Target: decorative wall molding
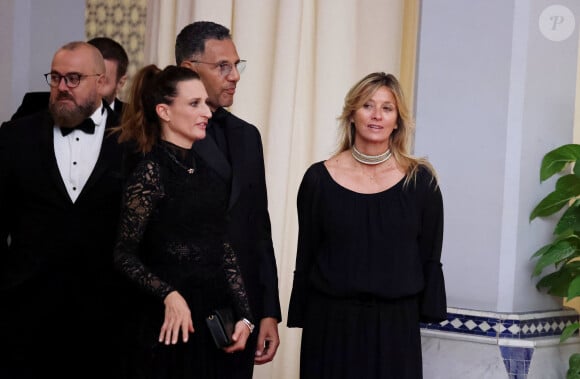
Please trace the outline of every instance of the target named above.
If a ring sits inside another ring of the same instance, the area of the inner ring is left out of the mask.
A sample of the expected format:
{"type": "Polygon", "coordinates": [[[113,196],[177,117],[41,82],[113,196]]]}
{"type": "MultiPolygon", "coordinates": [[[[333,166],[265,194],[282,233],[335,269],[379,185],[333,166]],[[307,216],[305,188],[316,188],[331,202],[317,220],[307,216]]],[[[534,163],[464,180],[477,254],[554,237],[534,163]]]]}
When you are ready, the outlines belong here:
{"type": "Polygon", "coordinates": [[[147,0],[86,0],[85,19],[85,32],[87,40],[96,37],[108,37],[113,39],[120,43],[125,49],[129,57],[128,76],[128,80],[120,95],[120,99],[125,99],[129,89],[131,79],[138,69],[144,65],[144,53],[147,7],[147,0]]]}

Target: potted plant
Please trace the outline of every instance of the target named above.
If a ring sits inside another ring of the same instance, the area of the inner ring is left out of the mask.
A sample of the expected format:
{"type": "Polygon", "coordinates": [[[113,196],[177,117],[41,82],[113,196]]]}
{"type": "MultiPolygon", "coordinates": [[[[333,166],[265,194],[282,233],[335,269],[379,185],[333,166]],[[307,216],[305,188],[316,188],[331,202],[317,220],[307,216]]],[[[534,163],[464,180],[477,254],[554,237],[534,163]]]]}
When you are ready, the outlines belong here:
{"type": "MultiPolygon", "coordinates": [[[[538,217],[547,217],[563,210],[554,230],[554,237],[552,242],[540,248],[531,258],[537,260],[532,275],[541,277],[536,286],[540,290],[546,290],[549,294],[565,298],[569,301],[580,296],[580,164],[576,164],[580,158],[580,144],[567,144],[556,148],[546,154],[543,158],[540,171],[540,181],[542,182],[557,174],[562,174],[555,184],[555,189],[540,201],[530,214],[530,222],[538,217]],[[547,267],[555,267],[554,271],[548,274],[541,275],[547,267]]],[[[567,379],[580,379],[580,353],[575,353],[570,358],[570,365],[567,375],[567,379]]],[[[580,327],[580,322],[575,322],[565,328],[561,334],[560,341],[564,341],[574,334],[580,327]]]]}

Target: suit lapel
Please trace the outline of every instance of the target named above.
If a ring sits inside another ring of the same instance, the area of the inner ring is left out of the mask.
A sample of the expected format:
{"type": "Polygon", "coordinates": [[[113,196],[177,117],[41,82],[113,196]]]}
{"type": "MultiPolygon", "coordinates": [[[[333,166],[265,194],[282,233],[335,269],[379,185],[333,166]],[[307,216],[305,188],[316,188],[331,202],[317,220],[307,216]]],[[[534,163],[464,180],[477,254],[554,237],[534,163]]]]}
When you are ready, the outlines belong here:
{"type": "Polygon", "coordinates": [[[114,110],[119,117],[120,118],[122,114],[124,106],[125,105],[120,99],[116,98],[114,104],[114,110]]]}
{"type": "MultiPolygon", "coordinates": [[[[229,181],[232,174],[231,166],[222,152],[218,147],[213,138],[210,134],[206,133],[206,137],[204,139],[196,141],[193,145],[194,151],[200,155],[208,165],[218,173],[224,180],[229,181]]],[[[208,125],[208,127],[213,127],[215,126],[208,125]]]]}
{"type": "Polygon", "coordinates": [[[116,161],[122,159],[119,152],[121,148],[117,140],[117,134],[111,133],[111,129],[116,126],[118,126],[118,116],[104,103],[107,109],[107,119],[102,143],[98,158],[94,168],[87,181],[79,197],[80,198],[86,190],[92,187],[98,180],[109,168],[113,164],[118,162],[116,161]]]}
{"type": "Polygon", "coordinates": [[[243,136],[243,129],[234,123],[230,123],[227,128],[224,129],[228,143],[228,147],[232,163],[232,175],[230,199],[228,208],[231,209],[238,199],[241,191],[241,175],[243,175],[242,170],[237,167],[239,166],[243,166],[245,146],[243,145],[244,141],[243,136]]]}
{"type": "Polygon", "coordinates": [[[46,157],[45,163],[50,176],[59,194],[63,196],[66,200],[71,201],[57,163],[55,150],[54,149],[54,122],[47,110],[43,118],[41,129],[41,136],[42,140],[40,144],[40,148],[45,150],[40,155],[46,157]]]}
{"type": "Polygon", "coordinates": [[[218,121],[223,124],[223,130],[226,136],[228,143],[228,148],[231,159],[231,164],[217,145],[211,133],[207,133],[205,138],[194,143],[193,148],[207,163],[211,167],[223,178],[227,181],[231,181],[231,190],[229,200],[228,209],[231,209],[238,199],[241,191],[241,169],[233,169],[243,167],[244,158],[243,131],[242,127],[237,123],[235,119],[227,110],[221,108],[214,114],[214,118],[209,121],[208,128],[216,127],[214,123],[218,121]]]}

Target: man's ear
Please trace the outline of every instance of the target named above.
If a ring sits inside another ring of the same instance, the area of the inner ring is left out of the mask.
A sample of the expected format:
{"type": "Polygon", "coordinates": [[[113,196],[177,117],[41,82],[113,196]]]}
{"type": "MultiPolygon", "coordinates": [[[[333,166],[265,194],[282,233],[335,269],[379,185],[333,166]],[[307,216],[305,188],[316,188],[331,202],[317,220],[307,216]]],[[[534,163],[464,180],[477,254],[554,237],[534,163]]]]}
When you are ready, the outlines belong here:
{"type": "Polygon", "coordinates": [[[122,89],[123,88],[125,84],[127,79],[127,75],[124,75],[118,80],[117,85],[117,89],[118,91],[122,89]]]}
{"type": "Polygon", "coordinates": [[[195,63],[187,60],[185,60],[181,62],[180,66],[183,67],[187,68],[195,72],[197,72],[196,65],[195,63]]]}
{"type": "Polygon", "coordinates": [[[105,74],[100,74],[98,78],[97,79],[97,84],[99,88],[100,88],[105,85],[106,78],[105,74]]]}
{"type": "Polygon", "coordinates": [[[170,122],[170,114],[169,107],[167,104],[161,103],[156,105],[156,112],[161,121],[170,122]]]}

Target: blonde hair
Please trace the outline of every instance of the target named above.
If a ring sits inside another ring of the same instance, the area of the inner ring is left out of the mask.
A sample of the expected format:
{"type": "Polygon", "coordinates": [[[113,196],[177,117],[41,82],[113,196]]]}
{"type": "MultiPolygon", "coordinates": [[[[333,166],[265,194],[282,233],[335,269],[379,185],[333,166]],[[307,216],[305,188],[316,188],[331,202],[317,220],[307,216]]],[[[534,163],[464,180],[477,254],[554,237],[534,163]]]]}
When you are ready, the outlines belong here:
{"type": "Polygon", "coordinates": [[[339,123],[339,144],[335,154],[351,149],[355,142],[356,135],[354,123],[351,122],[353,114],[365,104],[379,88],[385,87],[394,95],[397,111],[397,128],[393,130],[389,138],[389,146],[392,156],[407,175],[405,185],[415,180],[419,167],[424,166],[436,180],[436,173],[433,167],[426,158],[413,156],[410,152],[414,135],[415,125],[400,84],[394,75],[381,72],[375,72],[367,75],[355,84],[346,94],[341,115],[337,119],[339,123]]]}

